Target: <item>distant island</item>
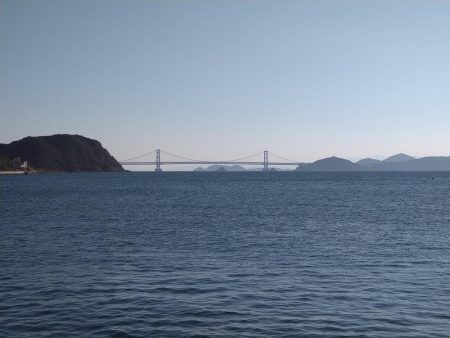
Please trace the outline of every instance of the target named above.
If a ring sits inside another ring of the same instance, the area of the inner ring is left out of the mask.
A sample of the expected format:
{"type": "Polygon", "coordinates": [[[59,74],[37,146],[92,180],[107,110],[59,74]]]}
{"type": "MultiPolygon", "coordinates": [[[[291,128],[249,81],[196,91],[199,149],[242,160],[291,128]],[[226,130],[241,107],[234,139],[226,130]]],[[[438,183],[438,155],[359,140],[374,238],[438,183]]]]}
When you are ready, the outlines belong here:
{"type": "Polygon", "coordinates": [[[246,171],[247,169],[239,165],[211,165],[205,168],[201,167],[199,167],[193,170],[194,171],[198,172],[209,171],[246,171]]]}
{"type": "MultiPolygon", "coordinates": [[[[193,171],[198,172],[222,172],[229,171],[233,172],[240,171],[262,171],[262,168],[252,168],[248,169],[243,167],[240,165],[220,165],[214,164],[216,165],[211,165],[205,168],[201,167],[199,167],[193,170],[193,171]]],[[[271,171],[290,171],[292,170],[276,168],[271,168],[271,171]]]]}
{"type": "Polygon", "coordinates": [[[312,163],[302,163],[295,169],[298,171],[450,171],[450,157],[431,156],[429,157],[417,158],[404,154],[396,154],[398,155],[391,156],[383,160],[378,160],[370,158],[363,159],[354,163],[346,159],[335,157],[331,157],[318,160],[312,163]]]}
{"type": "Polygon", "coordinates": [[[16,170],[25,167],[37,171],[74,172],[122,171],[125,171],[115,158],[103,147],[99,141],[79,135],[58,134],[49,136],[26,137],[20,140],[12,142],[8,144],[0,144],[0,170],[4,171],[11,170],[16,170]]]}
{"type": "MultiPolygon", "coordinates": [[[[299,164],[295,171],[450,171],[450,157],[438,156],[433,156],[420,158],[416,158],[412,156],[401,153],[389,157],[383,160],[379,160],[370,158],[365,158],[355,162],[335,156],[318,160],[312,163],[303,163],[299,164]]],[[[206,167],[199,167],[193,170],[196,172],[219,172],[230,171],[234,172],[239,171],[261,171],[263,168],[254,168],[248,169],[240,165],[224,165],[217,164],[206,167]]],[[[271,167],[271,171],[291,171],[293,170],[276,168],[271,167]]]]}

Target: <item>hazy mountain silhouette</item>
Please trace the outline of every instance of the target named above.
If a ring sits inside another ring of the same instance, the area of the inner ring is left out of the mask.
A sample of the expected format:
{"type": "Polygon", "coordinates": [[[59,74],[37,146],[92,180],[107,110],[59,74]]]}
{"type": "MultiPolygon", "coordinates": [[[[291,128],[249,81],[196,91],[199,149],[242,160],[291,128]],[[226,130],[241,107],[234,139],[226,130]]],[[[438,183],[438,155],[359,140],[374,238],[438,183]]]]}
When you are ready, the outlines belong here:
{"type": "Polygon", "coordinates": [[[201,167],[194,169],[194,171],[244,171],[248,170],[239,165],[212,165],[205,168],[201,167]]]}
{"type": "Polygon", "coordinates": [[[303,171],[450,171],[450,157],[425,157],[417,159],[411,156],[404,154],[399,154],[392,156],[383,161],[375,160],[370,158],[366,158],[355,163],[338,157],[332,157],[323,159],[310,163],[300,164],[296,170],[303,171]]]}
{"type": "Polygon", "coordinates": [[[370,168],[371,170],[386,171],[450,171],[450,157],[436,157],[426,157],[415,159],[416,158],[403,161],[386,162],[384,161],[381,163],[370,168]]]}
{"type": "Polygon", "coordinates": [[[348,160],[332,156],[334,157],[325,158],[325,159],[318,160],[312,163],[305,163],[298,166],[296,170],[301,171],[359,171],[366,170],[365,167],[354,163],[348,160]]]}
{"type": "Polygon", "coordinates": [[[370,158],[364,158],[366,159],[362,159],[356,162],[355,163],[359,165],[370,167],[376,165],[377,165],[382,162],[379,160],[374,159],[370,158]]]}
{"type": "Polygon", "coordinates": [[[414,160],[415,158],[409,155],[401,153],[394,155],[387,158],[383,160],[383,162],[388,163],[393,163],[406,161],[410,160],[414,160]]]}
{"type": "Polygon", "coordinates": [[[10,158],[20,157],[22,161],[27,161],[32,168],[36,169],[54,171],[123,171],[122,167],[98,141],[78,135],[58,134],[50,136],[27,137],[9,144],[0,144],[0,156],[4,156],[10,158]]]}

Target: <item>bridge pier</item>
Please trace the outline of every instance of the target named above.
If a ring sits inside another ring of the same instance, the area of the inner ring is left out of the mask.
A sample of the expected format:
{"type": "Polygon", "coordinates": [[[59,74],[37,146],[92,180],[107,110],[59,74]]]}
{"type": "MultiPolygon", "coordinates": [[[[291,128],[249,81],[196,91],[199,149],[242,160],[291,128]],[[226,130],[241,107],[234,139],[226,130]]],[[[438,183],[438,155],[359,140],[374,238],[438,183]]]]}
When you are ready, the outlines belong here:
{"type": "Polygon", "coordinates": [[[160,164],[161,160],[160,162],[160,149],[157,149],[156,152],[156,161],[155,161],[156,163],[155,172],[161,172],[162,170],[160,164]]]}
{"type": "Polygon", "coordinates": [[[268,164],[269,160],[268,159],[268,151],[264,151],[264,156],[263,167],[263,171],[268,171],[270,170],[268,164]]]}

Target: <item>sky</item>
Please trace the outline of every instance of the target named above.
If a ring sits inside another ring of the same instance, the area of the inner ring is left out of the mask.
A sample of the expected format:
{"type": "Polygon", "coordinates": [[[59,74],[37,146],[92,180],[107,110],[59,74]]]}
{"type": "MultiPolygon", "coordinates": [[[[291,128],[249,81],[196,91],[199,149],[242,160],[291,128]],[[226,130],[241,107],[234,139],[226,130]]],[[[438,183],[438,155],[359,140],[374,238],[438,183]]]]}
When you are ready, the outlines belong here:
{"type": "Polygon", "coordinates": [[[281,1],[247,0],[236,1],[202,0],[159,1],[77,0],[0,0],[0,143],[7,143],[24,137],[60,133],[80,134],[98,140],[120,161],[158,148],[188,157],[209,160],[231,159],[266,150],[303,162],[334,155],[345,158],[383,157],[402,152],[415,156],[450,155],[450,0],[313,0],[281,1]]]}

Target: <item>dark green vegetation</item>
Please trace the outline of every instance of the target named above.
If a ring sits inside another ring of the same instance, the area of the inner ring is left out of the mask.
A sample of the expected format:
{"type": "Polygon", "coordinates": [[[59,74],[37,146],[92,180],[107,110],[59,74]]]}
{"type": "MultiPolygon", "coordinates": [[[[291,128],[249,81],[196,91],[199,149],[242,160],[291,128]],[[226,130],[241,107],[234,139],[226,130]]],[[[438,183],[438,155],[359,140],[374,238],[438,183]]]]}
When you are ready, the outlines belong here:
{"type": "Polygon", "coordinates": [[[0,156],[0,171],[8,171],[16,169],[14,167],[13,160],[10,159],[10,158],[2,156],[0,156]]]}
{"type": "Polygon", "coordinates": [[[36,170],[80,172],[86,171],[123,171],[122,167],[97,140],[90,139],[79,135],[58,134],[50,136],[27,137],[9,144],[0,144],[0,157],[3,158],[0,162],[0,170],[9,170],[12,159],[19,158],[23,161],[27,161],[29,166],[36,170]]]}

